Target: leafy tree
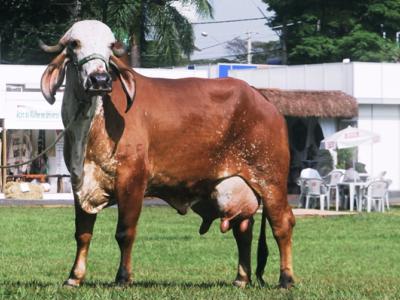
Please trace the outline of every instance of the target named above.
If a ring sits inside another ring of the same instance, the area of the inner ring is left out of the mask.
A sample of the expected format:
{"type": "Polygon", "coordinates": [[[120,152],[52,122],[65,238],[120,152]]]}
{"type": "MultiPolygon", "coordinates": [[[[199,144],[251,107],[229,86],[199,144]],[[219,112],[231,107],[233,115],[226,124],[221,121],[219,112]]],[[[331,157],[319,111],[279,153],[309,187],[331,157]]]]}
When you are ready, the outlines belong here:
{"type": "Polygon", "coordinates": [[[12,63],[41,63],[48,62],[48,57],[39,51],[36,40],[40,37],[48,43],[57,41],[60,36],[74,21],[81,19],[96,19],[101,20],[110,26],[118,38],[127,43],[130,49],[132,65],[137,66],[149,64],[160,66],[173,65],[179,64],[183,56],[189,56],[194,51],[194,34],[190,23],[177,9],[174,5],[178,1],[182,5],[193,5],[199,14],[212,16],[212,8],[207,0],[182,0],[176,1],[170,0],[104,0],[86,1],[74,0],[71,6],[71,0],[2,0],[0,7],[0,32],[3,44],[4,61],[12,63]]]}
{"type": "Polygon", "coordinates": [[[42,52],[38,46],[37,40],[39,37],[52,42],[58,41],[59,33],[64,31],[67,23],[71,20],[71,12],[68,5],[71,1],[57,0],[43,0],[39,1],[15,0],[2,0],[0,3],[0,43],[1,63],[30,63],[43,64],[48,62],[51,56],[42,52]]]}
{"type": "Polygon", "coordinates": [[[275,14],[269,20],[269,24],[279,31],[281,38],[282,48],[286,55],[289,63],[315,63],[340,61],[344,58],[359,61],[398,61],[399,51],[396,44],[396,32],[400,31],[400,0],[385,0],[381,1],[369,0],[334,0],[330,1],[318,0],[305,0],[301,1],[289,0],[284,1],[276,0],[263,0],[275,14]]]}
{"type": "MultiPolygon", "coordinates": [[[[82,12],[82,18],[94,18],[99,19],[106,23],[114,30],[117,37],[129,45],[130,51],[130,61],[132,66],[149,66],[156,67],[176,65],[183,61],[183,56],[188,56],[194,51],[194,35],[192,27],[189,21],[179,12],[175,6],[176,1],[172,0],[127,0],[125,3],[117,0],[99,0],[87,2],[83,7],[82,12]]],[[[196,10],[199,15],[208,16],[212,16],[212,8],[210,4],[207,0],[180,0],[181,5],[192,5],[196,10]]]]}

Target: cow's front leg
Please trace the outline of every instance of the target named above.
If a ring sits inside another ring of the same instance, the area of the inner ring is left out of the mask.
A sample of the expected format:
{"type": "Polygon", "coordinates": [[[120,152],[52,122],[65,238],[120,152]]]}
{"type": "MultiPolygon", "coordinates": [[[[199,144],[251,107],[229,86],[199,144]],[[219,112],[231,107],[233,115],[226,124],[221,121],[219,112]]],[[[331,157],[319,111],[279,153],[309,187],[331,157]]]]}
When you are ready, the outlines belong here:
{"type": "Polygon", "coordinates": [[[251,282],[251,251],[252,233],[252,229],[254,221],[253,217],[250,218],[241,222],[236,221],[233,225],[233,234],[237,243],[239,260],[238,263],[238,269],[236,278],[233,284],[239,287],[244,287],[251,282]],[[244,222],[248,222],[248,226],[243,226],[244,222]]]}
{"type": "Polygon", "coordinates": [[[131,283],[131,253],[134,240],[135,240],[137,223],[140,215],[144,194],[145,184],[143,178],[134,177],[136,178],[131,179],[125,189],[119,189],[118,194],[118,223],[115,237],[119,246],[121,254],[119,268],[115,280],[117,284],[125,285],[131,283]]]}
{"type": "Polygon", "coordinates": [[[89,214],[82,210],[80,205],[76,199],[75,201],[75,225],[76,229],[75,233],[75,237],[77,245],[76,257],[68,279],[65,281],[64,285],[69,286],[79,286],[83,282],[86,272],[86,264],[89,247],[92,236],[94,224],[96,219],[97,214],[89,214]]]}

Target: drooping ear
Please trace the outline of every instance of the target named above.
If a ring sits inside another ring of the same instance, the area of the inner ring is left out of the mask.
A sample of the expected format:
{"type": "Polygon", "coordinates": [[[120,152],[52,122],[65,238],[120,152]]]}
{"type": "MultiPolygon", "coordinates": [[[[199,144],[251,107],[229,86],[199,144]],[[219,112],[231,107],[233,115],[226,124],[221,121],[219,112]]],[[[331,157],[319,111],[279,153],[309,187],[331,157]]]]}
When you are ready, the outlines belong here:
{"type": "Polygon", "coordinates": [[[120,59],[113,55],[112,54],[110,60],[111,66],[115,68],[116,73],[120,79],[125,93],[127,98],[127,107],[125,112],[128,112],[133,103],[135,95],[135,77],[134,73],[130,67],[129,67],[124,63],[120,59]]]}
{"type": "Polygon", "coordinates": [[[57,90],[62,83],[64,79],[65,75],[65,68],[67,63],[69,59],[67,58],[65,53],[63,52],[56,57],[47,67],[42,76],[41,81],[41,89],[42,93],[45,98],[50,104],[54,104],[55,100],[55,95],[57,90]]]}

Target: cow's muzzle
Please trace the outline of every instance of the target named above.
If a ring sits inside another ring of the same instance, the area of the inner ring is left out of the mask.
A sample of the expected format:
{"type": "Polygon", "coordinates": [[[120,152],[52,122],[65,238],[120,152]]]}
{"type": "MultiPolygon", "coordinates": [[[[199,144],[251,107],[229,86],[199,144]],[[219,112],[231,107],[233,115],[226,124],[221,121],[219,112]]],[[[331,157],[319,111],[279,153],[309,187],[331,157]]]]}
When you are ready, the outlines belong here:
{"type": "Polygon", "coordinates": [[[101,94],[110,92],[112,89],[112,80],[110,74],[106,72],[94,72],[89,75],[86,81],[85,87],[86,91],[90,93],[101,94]]]}

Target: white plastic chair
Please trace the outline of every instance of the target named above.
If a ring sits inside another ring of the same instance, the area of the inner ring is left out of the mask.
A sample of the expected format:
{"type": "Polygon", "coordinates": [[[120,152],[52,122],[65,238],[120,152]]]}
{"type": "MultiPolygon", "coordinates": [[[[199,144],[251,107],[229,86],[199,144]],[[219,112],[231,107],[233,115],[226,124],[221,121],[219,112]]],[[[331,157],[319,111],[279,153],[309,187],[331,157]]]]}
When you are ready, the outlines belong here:
{"type": "Polygon", "coordinates": [[[306,168],[301,170],[300,176],[297,181],[298,186],[299,184],[300,190],[300,194],[298,200],[298,206],[299,208],[305,206],[305,204],[303,200],[305,199],[306,190],[305,185],[305,181],[309,179],[322,179],[319,173],[316,169],[308,168],[306,168]]]}
{"type": "MultiPolygon", "coordinates": [[[[326,194],[326,187],[322,179],[305,179],[304,182],[306,201],[305,208],[308,209],[310,203],[310,199],[319,199],[320,203],[320,209],[324,211],[325,204],[326,194]]],[[[326,204],[329,209],[329,205],[327,202],[326,204]]]]}
{"type": "Polygon", "coordinates": [[[369,176],[367,179],[367,181],[384,180],[384,178],[387,172],[386,171],[382,171],[377,174],[378,175],[373,176],[369,176]]]}
{"type": "MultiPolygon", "coordinates": [[[[389,191],[387,191],[386,196],[386,197],[385,201],[387,210],[390,210],[389,199],[389,191]]],[[[391,179],[384,179],[384,181],[386,181],[388,185],[388,189],[390,185],[391,185],[392,181],[391,179]]]]}
{"type": "Polygon", "coordinates": [[[375,180],[370,182],[366,188],[366,191],[363,198],[366,203],[367,207],[367,212],[371,212],[372,206],[376,210],[383,212],[385,211],[385,203],[388,209],[389,209],[388,193],[388,189],[390,182],[386,180],[375,180]]]}
{"type": "Polygon", "coordinates": [[[301,178],[300,177],[297,181],[297,184],[300,188],[300,193],[298,199],[298,206],[299,208],[303,207],[303,199],[305,196],[306,192],[305,183],[305,179],[301,178]]]}
{"type": "Polygon", "coordinates": [[[327,208],[329,209],[331,201],[331,199],[330,199],[332,191],[335,191],[336,201],[336,211],[340,210],[339,209],[339,190],[338,183],[340,183],[342,179],[344,173],[342,171],[338,170],[333,170],[324,178],[326,181],[326,185],[328,189],[327,192],[327,208]]]}

